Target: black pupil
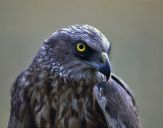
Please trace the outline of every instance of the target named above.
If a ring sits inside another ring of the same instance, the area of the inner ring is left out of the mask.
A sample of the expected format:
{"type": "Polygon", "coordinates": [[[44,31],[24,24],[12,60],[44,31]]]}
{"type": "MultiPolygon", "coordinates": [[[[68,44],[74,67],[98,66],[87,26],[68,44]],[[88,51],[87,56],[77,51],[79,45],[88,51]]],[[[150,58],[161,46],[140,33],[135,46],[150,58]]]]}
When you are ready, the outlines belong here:
{"type": "Polygon", "coordinates": [[[84,47],[84,45],[82,44],[78,46],[80,47],[78,48],[83,49],[84,47]]]}

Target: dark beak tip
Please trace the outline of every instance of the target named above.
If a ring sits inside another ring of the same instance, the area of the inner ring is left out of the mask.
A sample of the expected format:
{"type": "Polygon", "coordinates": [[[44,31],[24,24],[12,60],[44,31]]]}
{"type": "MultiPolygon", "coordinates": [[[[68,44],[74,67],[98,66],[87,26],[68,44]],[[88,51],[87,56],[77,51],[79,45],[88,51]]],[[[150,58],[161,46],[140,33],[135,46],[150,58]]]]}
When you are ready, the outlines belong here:
{"type": "Polygon", "coordinates": [[[106,76],[107,80],[109,79],[111,72],[111,68],[109,63],[104,63],[106,64],[102,64],[99,69],[100,72],[106,76]]]}

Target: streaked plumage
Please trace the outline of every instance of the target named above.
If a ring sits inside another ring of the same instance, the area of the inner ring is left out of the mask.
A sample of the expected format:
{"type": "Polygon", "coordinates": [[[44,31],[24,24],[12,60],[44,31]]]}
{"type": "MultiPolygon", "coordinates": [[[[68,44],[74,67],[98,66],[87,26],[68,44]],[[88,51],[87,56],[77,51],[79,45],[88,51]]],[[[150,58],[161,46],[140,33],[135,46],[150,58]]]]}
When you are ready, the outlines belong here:
{"type": "Polygon", "coordinates": [[[140,128],[140,124],[136,104],[133,96],[127,85],[123,83],[120,79],[111,73],[110,64],[108,57],[110,49],[110,43],[102,33],[95,28],[88,25],[76,25],[64,28],[57,31],[47,40],[43,44],[31,64],[23,71],[19,75],[13,85],[11,92],[11,111],[8,128],[33,128],[37,127],[44,128],[140,128]]]}

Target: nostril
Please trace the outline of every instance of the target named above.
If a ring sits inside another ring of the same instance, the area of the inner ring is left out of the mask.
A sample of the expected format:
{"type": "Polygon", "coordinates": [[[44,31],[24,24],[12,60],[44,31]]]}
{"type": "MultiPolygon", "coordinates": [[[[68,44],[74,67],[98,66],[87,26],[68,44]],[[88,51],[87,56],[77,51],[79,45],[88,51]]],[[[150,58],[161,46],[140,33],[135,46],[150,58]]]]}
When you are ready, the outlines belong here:
{"type": "Polygon", "coordinates": [[[104,63],[104,61],[101,56],[100,61],[100,63],[104,63]]]}

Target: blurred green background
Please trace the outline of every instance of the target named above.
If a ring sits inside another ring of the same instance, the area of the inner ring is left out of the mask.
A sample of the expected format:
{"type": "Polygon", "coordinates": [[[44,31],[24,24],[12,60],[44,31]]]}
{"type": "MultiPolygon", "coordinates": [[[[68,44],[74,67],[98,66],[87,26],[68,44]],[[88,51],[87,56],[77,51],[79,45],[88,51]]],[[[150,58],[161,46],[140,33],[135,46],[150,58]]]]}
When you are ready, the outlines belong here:
{"type": "Polygon", "coordinates": [[[163,20],[163,0],[88,0],[59,0],[61,1],[49,0],[0,0],[0,128],[6,127],[9,116],[10,102],[10,92],[11,84],[22,69],[29,65],[33,57],[36,53],[41,45],[41,42],[50,36],[57,29],[68,25],[77,24],[89,24],[96,27],[106,35],[112,43],[112,48],[111,61],[113,72],[120,76],[124,80],[127,82],[134,92],[136,98],[144,128],[159,128],[163,127],[163,86],[162,82],[163,76],[163,20]]]}

